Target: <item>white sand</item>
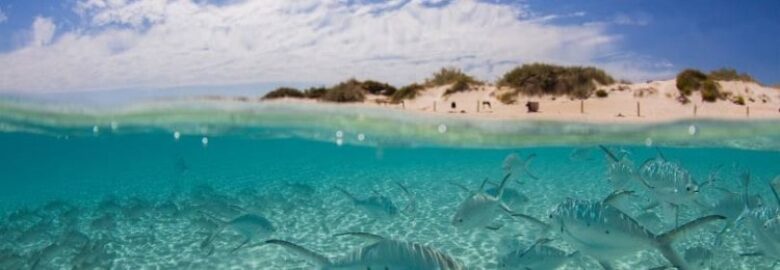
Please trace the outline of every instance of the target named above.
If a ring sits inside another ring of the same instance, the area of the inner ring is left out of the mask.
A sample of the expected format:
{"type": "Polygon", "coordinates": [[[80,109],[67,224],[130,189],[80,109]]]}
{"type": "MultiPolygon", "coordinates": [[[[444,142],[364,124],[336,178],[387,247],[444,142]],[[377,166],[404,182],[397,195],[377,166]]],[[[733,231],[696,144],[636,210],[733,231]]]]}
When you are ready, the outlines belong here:
{"type": "MultiPolygon", "coordinates": [[[[491,85],[481,86],[471,91],[444,96],[447,86],[435,87],[424,90],[414,99],[404,101],[404,104],[392,104],[376,103],[382,96],[370,96],[361,104],[352,104],[360,106],[391,108],[411,112],[463,118],[484,118],[510,120],[538,120],[606,123],[619,122],[637,123],[646,122],[666,122],[685,119],[780,119],[780,89],[764,86],[751,82],[721,81],[721,92],[730,92],[734,96],[743,96],[746,105],[738,105],[729,100],[719,100],[715,102],[703,102],[698,91],[691,95],[689,104],[683,104],[676,100],[678,93],[674,80],[643,83],[598,86],[610,94],[605,98],[590,97],[584,100],[573,99],[565,96],[520,96],[515,104],[503,104],[495,97],[509,89],[501,89],[491,85]],[[536,113],[528,113],[525,104],[529,101],[540,102],[540,111],[536,113]],[[490,102],[490,107],[482,104],[483,102],[490,102]],[[453,101],[456,105],[454,110],[451,106],[453,101]]],[[[310,100],[282,99],[269,102],[316,102],[310,100]]]]}

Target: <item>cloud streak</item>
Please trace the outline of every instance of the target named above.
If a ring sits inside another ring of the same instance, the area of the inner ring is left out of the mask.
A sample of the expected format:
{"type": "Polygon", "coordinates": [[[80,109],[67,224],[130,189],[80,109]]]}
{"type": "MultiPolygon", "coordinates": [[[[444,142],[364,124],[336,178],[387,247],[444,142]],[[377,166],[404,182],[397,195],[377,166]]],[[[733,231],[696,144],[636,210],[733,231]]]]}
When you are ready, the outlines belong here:
{"type": "Polygon", "coordinates": [[[166,88],[170,87],[239,84],[320,82],[328,84],[351,77],[380,79],[399,85],[420,80],[441,66],[457,66],[483,79],[493,80],[519,63],[541,61],[568,64],[596,64],[613,69],[620,77],[651,76],[655,73],[642,69],[642,65],[628,65],[635,59],[599,60],[620,51],[618,37],[608,34],[603,24],[556,25],[545,20],[519,19],[530,12],[527,8],[468,1],[458,1],[433,7],[429,1],[389,1],[376,4],[349,4],[342,1],[242,1],[225,5],[211,5],[186,0],[164,1],[149,0],[127,1],[86,0],[78,3],[74,9],[87,23],[82,27],[55,35],[56,26],[50,19],[38,18],[32,25],[34,39],[29,46],[0,55],[0,64],[7,68],[0,70],[0,91],[57,92],[127,88],[166,88]]]}

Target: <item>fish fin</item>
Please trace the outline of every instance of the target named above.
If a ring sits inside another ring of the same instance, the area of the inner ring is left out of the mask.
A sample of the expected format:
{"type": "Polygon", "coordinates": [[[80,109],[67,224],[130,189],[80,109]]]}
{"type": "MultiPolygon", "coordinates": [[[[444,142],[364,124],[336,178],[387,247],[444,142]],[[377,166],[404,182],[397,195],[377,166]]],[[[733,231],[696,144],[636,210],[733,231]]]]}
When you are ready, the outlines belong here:
{"type": "Polygon", "coordinates": [[[552,226],[532,216],[520,213],[516,213],[511,215],[513,216],[511,217],[517,217],[527,221],[541,227],[545,230],[549,230],[552,226]]]}
{"type": "Polygon", "coordinates": [[[485,178],[481,184],[478,190],[480,192],[484,191],[484,187],[489,180],[488,178],[485,178]]]}
{"type": "Polygon", "coordinates": [[[535,153],[532,153],[527,156],[523,163],[523,172],[531,178],[535,180],[537,180],[539,179],[535,174],[530,171],[529,166],[530,162],[537,156],[535,153]]]}
{"type": "Polygon", "coordinates": [[[336,186],[334,188],[338,190],[353,201],[357,201],[358,199],[353,195],[344,189],[340,187],[336,186]]]}
{"type": "Polygon", "coordinates": [[[780,176],[776,176],[770,183],[770,188],[773,194],[776,199],[778,206],[780,206],[780,194],[778,190],[779,188],[780,190],[780,176]]]}
{"type": "Polygon", "coordinates": [[[363,238],[375,241],[380,241],[385,239],[384,237],[375,234],[363,232],[345,232],[343,233],[338,233],[333,235],[334,237],[345,236],[354,236],[363,238]]]}
{"type": "Polygon", "coordinates": [[[599,148],[609,157],[612,162],[619,162],[619,160],[609,149],[602,145],[599,145],[599,148]]]}
{"type": "Polygon", "coordinates": [[[283,240],[272,239],[264,242],[267,244],[272,244],[281,246],[303,257],[307,260],[319,267],[330,265],[330,260],[324,256],[293,243],[283,240]]]}
{"type": "Polygon", "coordinates": [[[626,190],[616,190],[608,195],[602,202],[606,204],[610,204],[614,202],[619,199],[623,198],[625,196],[630,196],[634,194],[634,191],[626,190]]]}
{"type": "Polygon", "coordinates": [[[689,232],[694,229],[713,221],[726,219],[726,217],[717,215],[711,215],[709,216],[705,216],[689,222],[656,237],[656,247],[667,260],[675,267],[679,269],[689,269],[688,265],[672,247],[671,243],[682,235],[689,232]]]}
{"type": "Polygon", "coordinates": [[[251,240],[252,239],[247,237],[243,242],[236,247],[231,250],[230,253],[234,253],[238,250],[247,245],[251,240]]]}
{"type": "Polygon", "coordinates": [[[667,232],[657,236],[659,243],[663,244],[667,244],[672,242],[678,238],[683,234],[687,233],[703,225],[714,221],[727,219],[726,217],[719,215],[711,215],[696,219],[680,226],[667,232]]]}
{"type": "Polygon", "coordinates": [[[452,182],[447,182],[450,184],[460,188],[464,191],[468,193],[471,192],[468,188],[458,183],[452,182]]]}
{"type": "Polygon", "coordinates": [[[661,150],[658,146],[656,146],[654,147],[657,153],[658,157],[665,161],[667,160],[667,159],[661,150]]]}
{"type": "Polygon", "coordinates": [[[496,231],[502,228],[505,225],[502,223],[498,223],[496,224],[492,224],[484,227],[487,229],[491,230],[496,231]]]}
{"type": "Polygon", "coordinates": [[[416,203],[414,199],[414,197],[411,193],[405,186],[398,182],[395,182],[402,190],[406,194],[409,201],[407,205],[402,211],[403,212],[408,211],[406,210],[410,209],[414,210],[416,203]]]}
{"type": "Polygon", "coordinates": [[[754,252],[744,253],[739,254],[739,256],[746,257],[760,256],[764,256],[764,253],[759,251],[758,252],[754,252]]]}
{"type": "Polygon", "coordinates": [[[598,260],[599,265],[605,270],[611,270],[615,269],[611,266],[611,264],[607,262],[602,260],[598,260]]]}
{"type": "Polygon", "coordinates": [[[511,173],[507,173],[500,183],[499,187],[498,185],[498,190],[496,198],[502,198],[505,187],[511,175],[511,173]]]}

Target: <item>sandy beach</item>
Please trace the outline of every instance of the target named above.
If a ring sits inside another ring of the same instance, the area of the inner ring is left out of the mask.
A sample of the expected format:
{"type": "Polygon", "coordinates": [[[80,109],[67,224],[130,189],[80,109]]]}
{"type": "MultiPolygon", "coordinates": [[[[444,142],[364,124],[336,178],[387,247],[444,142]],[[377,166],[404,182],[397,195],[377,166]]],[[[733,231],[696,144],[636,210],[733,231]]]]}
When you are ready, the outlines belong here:
{"type": "MultiPolygon", "coordinates": [[[[714,102],[703,102],[700,93],[695,92],[689,97],[690,103],[683,104],[675,98],[679,95],[674,80],[665,80],[642,83],[603,85],[597,88],[607,92],[609,96],[601,98],[593,96],[583,100],[561,96],[519,96],[514,104],[504,104],[496,97],[506,89],[490,85],[479,86],[474,90],[447,95],[443,94],[449,86],[427,88],[416,97],[397,104],[386,102],[384,96],[368,95],[363,103],[329,103],[305,99],[285,98],[261,101],[277,103],[317,103],[336,104],[340,106],[375,107],[395,109],[406,112],[446,117],[505,120],[532,120],[601,123],[650,123],[669,122],[687,119],[750,120],[759,120],[780,119],[780,89],[760,85],[753,82],[731,81],[719,81],[722,92],[744,97],[745,105],[739,105],[727,99],[714,102]],[[539,112],[529,112],[526,106],[527,102],[539,102],[539,112]]],[[[245,97],[237,100],[247,100],[245,97]]]]}

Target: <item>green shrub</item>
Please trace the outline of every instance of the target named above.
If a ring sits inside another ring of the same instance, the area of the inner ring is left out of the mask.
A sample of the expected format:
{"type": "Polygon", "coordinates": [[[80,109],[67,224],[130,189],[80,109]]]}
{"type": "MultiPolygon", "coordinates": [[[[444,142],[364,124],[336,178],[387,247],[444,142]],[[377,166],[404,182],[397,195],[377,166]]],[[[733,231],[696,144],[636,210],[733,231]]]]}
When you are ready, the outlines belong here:
{"type": "Polygon", "coordinates": [[[483,83],[470,76],[464,73],[459,69],[451,67],[447,68],[443,68],[439,71],[433,74],[432,78],[426,80],[426,86],[433,87],[438,86],[442,86],[456,83],[461,82],[469,84],[479,84],[483,83]]]}
{"type": "Polygon", "coordinates": [[[711,71],[709,74],[709,78],[713,80],[720,81],[739,81],[756,82],[753,77],[746,73],[738,73],[735,69],[731,68],[722,68],[720,69],[711,71]]]}
{"type": "Polygon", "coordinates": [[[602,70],[592,67],[580,67],[578,66],[568,67],[539,63],[525,64],[506,73],[497,83],[501,86],[507,86],[514,89],[514,94],[521,93],[528,95],[567,95],[578,98],[588,98],[596,88],[595,82],[605,85],[614,83],[615,79],[602,70]]]}
{"type": "Polygon", "coordinates": [[[745,101],[743,97],[741,96],[736,96],[736,97],[732,99],[732,101],[734,104],[741,105],[745,105],[745,101]]]}
{"type": "Polygon", "coordinates": [[[604,98],[608,96],[608,92],[602,89],[600,89],[596,91],[596,96],[600,98],[604,98]]]}
{"type": "Polygon", "coordinates": [[[705,80],[701,85],[700,92],[701,90],[702,100],[708,102],[714,102],[721,97],[718,83],[712,80],[705,80]]]}
{"type": "Polygon", "coordinates": [[[676,82],[676,86],[681,94],[685,96],[690,96],[693,91],[697,91],[702,87],[702,83],[708,80],[707,75],[698,70],[692,69],[686,69],[681,72],[677,75],[676,82]]]}
{"type": "Polygon", "coordinates": [[[425,88],[421,85],[416,83],[412,83],[412,84],[402,87],[391,96],[391,100],[394,102],[399,102],[405,99],[412,99],[416,97],[419,93],[421,91],[425,88]]]}
{"type": "Polygon", "coordinates": [[[506,92],[499,95],[497,96],[498,100],[504,104],[514,104],[516,101],[516,94],[512,92],[506,92]]]}
{"type": "Polygon", "coordinates": [[[328,89],[327,91],[321,98],[326,101],[337,102],[341,103],[344,102],[361,102],[365,99],[364,90],[362,86],[361,82],[353,79],[347,80],[349,81],[342,82],[328,89]]]}
{"type": "Polygon", "coordinates": [[[369,93],[376,95],[391,96],[398,90],[395,87],[386,83],[383,83],[371,80],[366,80],[361,83],[362,88],[369,93]]]}
{"type": "Polygon", "coordinates": [[[464,92],[470,90],[471,88],[471,83],[466,80],[462,79],[459,79],[450,87],[446,90],[445,89],[444,95],[448,95],[460,92],[464,92]]]}
{"type": "Polygon", "coordinates": [[[294,88],[285,87],[281,87],[269,92],[262,97],[263,100],[288,97],[299,98],[303,98],[304,94],[299,90],[294,88]]]}
{"type": "Polygon", "coordinates": [[[315,99],[319,99],[323,97],[324,96],[328,89],[325,87],[313,87],[306,89],[303,93],[303,94],[305,98],[315,99]]]}

